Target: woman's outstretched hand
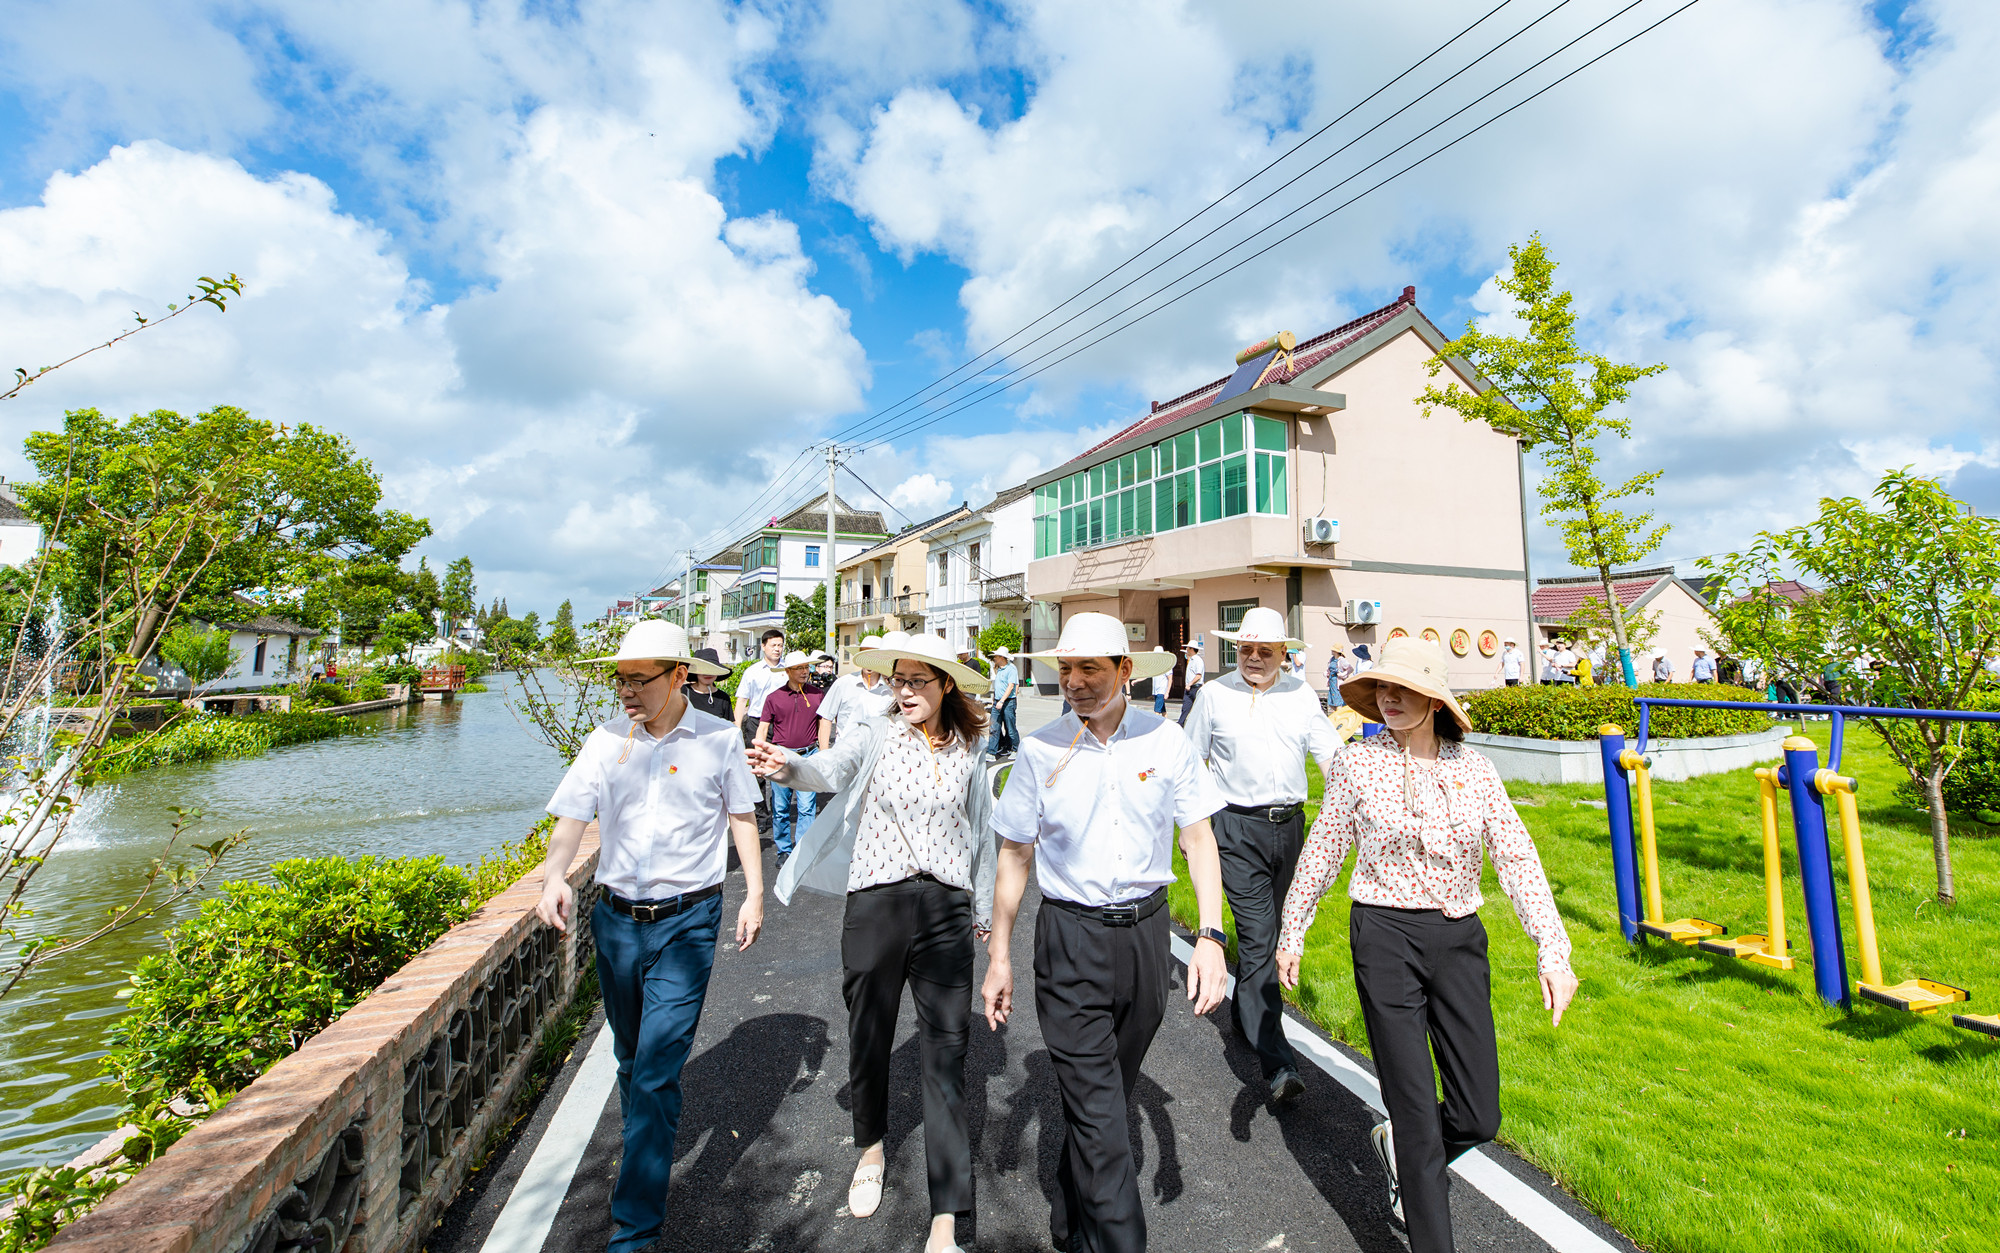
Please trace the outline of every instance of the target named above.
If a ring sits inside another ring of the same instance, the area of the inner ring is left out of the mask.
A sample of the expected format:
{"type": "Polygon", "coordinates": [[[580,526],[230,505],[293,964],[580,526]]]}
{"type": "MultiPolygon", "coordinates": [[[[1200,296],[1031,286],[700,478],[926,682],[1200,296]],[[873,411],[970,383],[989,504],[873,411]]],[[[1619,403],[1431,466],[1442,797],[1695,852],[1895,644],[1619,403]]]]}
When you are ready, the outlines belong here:
{"type": "Polygon", "coordinates": [[[746,750],[750,766],[756,775],[766,778],[777,777],[787,769],[787,759],[783,750],[765,741],[756,741],[747,746],[746,750]]]}
{"type": "Polygon", "coordinates": [[[1570,1004],[1579,987],[1579,981],[1573,973],[1566,971],[1556,974],[1542,974],[1540,978],[1544,1007],[1552,1012],[1552,1025],[1559,1025],[1564,1012],[1570,1004]]]}

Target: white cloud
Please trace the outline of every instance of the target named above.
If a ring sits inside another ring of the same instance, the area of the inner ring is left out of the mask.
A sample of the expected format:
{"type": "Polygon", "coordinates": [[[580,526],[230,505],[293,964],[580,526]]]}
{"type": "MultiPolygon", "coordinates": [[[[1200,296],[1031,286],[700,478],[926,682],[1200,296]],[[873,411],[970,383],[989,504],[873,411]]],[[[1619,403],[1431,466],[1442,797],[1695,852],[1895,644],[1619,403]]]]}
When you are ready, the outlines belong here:
{"type": "Polygon", "coordinates": [[[947,505],[955,492],[950,481],[941,481],[928,472],[910,476],[890,490],[890,502],[919,519],[935,513],[947,505]]]}

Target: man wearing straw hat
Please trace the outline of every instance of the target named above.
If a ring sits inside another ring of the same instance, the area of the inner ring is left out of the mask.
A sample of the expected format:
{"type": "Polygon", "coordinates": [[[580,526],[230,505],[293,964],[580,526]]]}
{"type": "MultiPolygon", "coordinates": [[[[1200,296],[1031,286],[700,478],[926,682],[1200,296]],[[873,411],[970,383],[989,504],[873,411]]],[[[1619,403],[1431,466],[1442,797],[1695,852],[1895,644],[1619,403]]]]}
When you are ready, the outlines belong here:
{"type": "Polygon", "coordinates": [[[1055,650],[1023,656],[1054,663],[1070,711],[1025,739],[991,822],[1000,838],[989,967],[981,992],[990,1028],[1006,1023],[1012,1008],[1011,935],[1031,866],[1043,896],[1034,935],[1035,992],[1039,1023],[1062,1096],[1066,1137],[1057,1175],[1063,1200],[1050,1218],[1056,1247],[1098,1253],[1129,1253],[1145,1248],[1146,1229],[1128,1128],[1129,1095],[1165,1010],[1170,973],[1167,885],[1174,880],[1172,836],[1178,824],[1202,924],[1188,969],[1188,995],[1199,1015],[1219,1006],[1226,989],[1220,872],[1210,818],[1224,803],[1181,730],[1157,715],[1130,707],[1122,691],[1127,682],[1167,673],[1175,661],[1170,653],[1128,654],[1125,626],[1110,615],[1081,612],[1068,619],[1055,650]]]}
{"type": "Polygon", "coordinates": [[[762,925],[762,864],[753,812],[758,793],[735,726],[689,706],[682,688],[688,671],[725,675],[728,670],[691,656],[682,627],[648,619],[628,630],[615,655],[586,660],[615,664],[622,715],[591,732],[547,807],[557,821],[542,868],[544,887],[536,912],[547,925],[567,931],[576,903],[565,876],[589,821],[600,824],[600,851],[595,881],[605,889],[590,913],[606,1019],[613,1032],[623,1124],[623,1153],[612,1195],[613,1253],[649,1247],[661,1228],[682,1098],[680,1076],[696,1031],[716,951],[728,846],[732,840],[744,870],[746,895],[738,914],[735,937],[740,952],[756,940],[762,925]]]}
{"type": "Polygon", "coordinates": [[[1287,1103],[1305,1092],[1293,1050],[1284,1037],[1283,1000],[1274,963],[1282,909],[1304,839],[1303,805],[1309,795],[1303,759],[1309,751],[1323,774],[1343,742],[1320,708],[1318,696],[1302,678],[1281,669],[1286,649],[1298,646],[1277,609],[1256,606],[1244,615],[1239,630],[1215,632],[1236,645],[1237,668],[1209,683],[1185,728],[1195,753],[1204,758],[1225,806],[1212,820],[1221,863],[1222,878],[1235,925],[1238,952],[1235,1001],[1237,1028],[1257,1051],[1272,1102],[1287,1103]]]}
{"type": "MultiPolygon", "coordinates": [[[[822,751],[829,749],[857,718],[886,716],[896,703],[887,678],[861,664],[858,670],[838,677],[829,687],[819,709],[820,719],[819,746],[822,751]]],[[[856,656],[857,665],[865,655],[891,644],[901,644],[907,637],[902,631],[893,631],[884,636],[870,636],[861,640],[856,656]]]]}

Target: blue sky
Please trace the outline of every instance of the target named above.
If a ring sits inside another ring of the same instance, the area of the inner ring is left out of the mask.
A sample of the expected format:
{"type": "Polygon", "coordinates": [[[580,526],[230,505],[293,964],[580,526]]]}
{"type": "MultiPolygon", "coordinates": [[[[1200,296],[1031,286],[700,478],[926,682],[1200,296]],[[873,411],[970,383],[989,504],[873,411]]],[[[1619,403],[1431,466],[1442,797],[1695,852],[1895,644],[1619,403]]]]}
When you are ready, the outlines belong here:
{"type": "MultiPolygon", "coordinates": [[[[251,290],[227,315],[191,317],[40,384],[5,413],[0,472],[19,473],[18,436],[70,407],[198,409],[221,401],[345,431],[378,464],[393,502],[433,518],[433,558],[467,554],[517,611],[629,594],[756,507],[777,510],[807,489],[765,492],[806,443],[858,423],[1118,264],[1493,6],[1318,6],[1248,22],[1233,5],[1134,0],[1094,5],[831,0],[759,4],[587,0],[572,4],[15,1],[0,42],[0,337],[22,361],[52,359],[178,297],[197,273],[238,270],[251,290]]],[[[1282,326],[1307,336],[1418,286],[1420,306],[1447,331],[1499,311],[1488,283],[1513,241],[1543,231],[1604,352],[1671,366],[1632,402],[1637,439],[1609,456],[1612,471],[1665,467],[1657,508],[1676,528],[1662,557],[1694,558],[1808,514],[1818,495],[1865,491],[1886,467],[1911,463],[1949,478],[1968,500],[2000,509],[2000,454],[1993,408],[2000,116],[1989,81],[2000,13],[1973,1],[1706,0],[1668,25],[1267,258],[1023,386],[865,455],[858,468],[912,517],[994,492],[1090,443],[1160,398],[1224,372],[1236,347],[1282,326]]],[[[1316,192],[1623,7],[1611,0],[1514,0],[1460,44],[1309,149],[1315,159],[1516,30],[1517,39],[1300,185],[1316,192]]],[[[1647,0],[1500,102],[1678,7],[1647,0]]],[[[1540,571],[1563,565],[1547,532],[1534,544],[1540,571]]]]}

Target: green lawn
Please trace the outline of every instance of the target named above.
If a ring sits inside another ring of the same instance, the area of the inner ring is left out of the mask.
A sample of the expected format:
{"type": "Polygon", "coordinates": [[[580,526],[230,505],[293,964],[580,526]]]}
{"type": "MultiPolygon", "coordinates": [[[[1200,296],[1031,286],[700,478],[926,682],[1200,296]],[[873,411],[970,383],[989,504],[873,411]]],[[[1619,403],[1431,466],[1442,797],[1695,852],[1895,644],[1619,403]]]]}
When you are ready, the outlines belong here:
{"type": "MultiPolygon", "coordinates": [[[[1504,1141],[1557,1178],[1589,1207],[1647,1248],[1670,1251],[1953,1249],[1993,1247],[2000,1226],[2000,1042],[1951,1027],[1948,1013],[1931,1020],[1866,1005],[1850,1013],[1821,1006],[1813,992],[1808,939],[1785,800],[1780,801],[1789,930],[1799,969],[1783,973],[1662,943],[1629,948],[1618,931],[1605,820],[1601,787],[1512,784],[1510,790],[1538,846],[1573,942],[1581,994],[1560,1028],[1552,1028],[1539,1002],[1533,950],[1488,868],[1485,885],[1503,1073],[1504,1141]]],[[[1892,983],[1917,974],[1973,989],[1972,1011],[1996,1013],[2000,998],[2000,828],[1955,822],[1956,907],[1936,904],[1926,816],[1894,801],[1898,767],[1869,730],[1855,729],[1842,770],[1862,781],[1859,798],[1885,976],[1892,983]]],[[[1655,787],[1666,917],[1701,916],[1739,932],[1764,930],[1756,781],[1748,771],[1655,787]]],[[[1351,985],[1345,876],[1324,901],[1309,939],[1297,1004],[1331,1035],[1365,1050],[1367,1040],[1351,985]]],[[[1193,895],[1183,879],[1172,891],[1175,916],[1192,923],[1193,895]]],[[[1843,911],[1849,907],[1837,827],[1832,844],[1843,911]]],[[[1851,979],[1859,974],[1850,915],[1842,915],[1851,979]]],[[[1826,723],[1806,728],[1825,749],[1826,723]]]]}

